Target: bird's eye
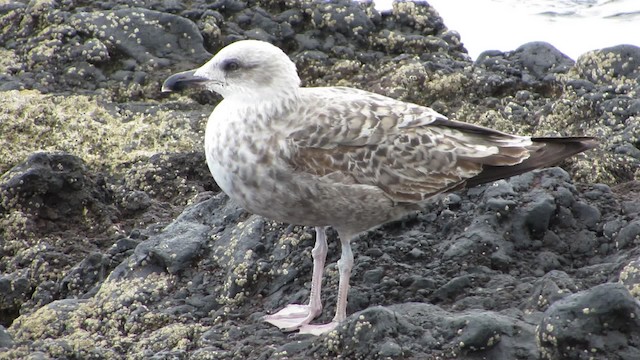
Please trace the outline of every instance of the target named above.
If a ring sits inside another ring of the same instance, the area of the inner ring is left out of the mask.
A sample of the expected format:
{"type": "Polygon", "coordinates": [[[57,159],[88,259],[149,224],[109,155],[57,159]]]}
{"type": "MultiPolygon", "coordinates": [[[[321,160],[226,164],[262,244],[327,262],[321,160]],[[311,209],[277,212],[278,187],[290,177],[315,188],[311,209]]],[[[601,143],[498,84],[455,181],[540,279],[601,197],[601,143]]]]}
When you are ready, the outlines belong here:
{"type": "Polygon", "coordinates": [[[232,59],[224,62],[222,67],[224,71],[229,72],[235,71],[239,69],[240,67],[240,62],[234,59],[232,59]]]}

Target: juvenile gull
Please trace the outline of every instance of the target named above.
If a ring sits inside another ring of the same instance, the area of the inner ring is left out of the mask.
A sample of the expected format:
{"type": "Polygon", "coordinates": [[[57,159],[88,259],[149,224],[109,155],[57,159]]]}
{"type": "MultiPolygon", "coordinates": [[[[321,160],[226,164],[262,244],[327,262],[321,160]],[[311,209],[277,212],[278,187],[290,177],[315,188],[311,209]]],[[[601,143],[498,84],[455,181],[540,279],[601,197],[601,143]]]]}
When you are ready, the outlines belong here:
{"type": "Polygon", "coordinates": [[[265,320],[284,330],[299,330],[304,333],[319,334],[329,331],[346,318],[347,295],[354,258],[349,243],[360,233],[420,209],[420,205],[436,195],[497,180],[554,164],[567,157],[594,147],[597,142],[591,137],[545,138],[512,135],[483,127],[450,120],[430,108],[347,87],[302,88],[294,64],[282,50],[266,42],[247,40],[236,42],[222,49],[208,62],[198,69],[175,74],[164,82],[162,92],[168,92],[195,85],[219,93],[224,99],[216,106],[208,120],[205,136],[205,149],[208,166],[216,182],[227,195],[248,211],[277,221],[315,227],[316,243],[312,251],[313,267],[309,305],[289,305],[275,314],[266,316],[265,320]],[[325,226],[333,226],[340,238],[342,251],[338,264],[339,282],[336,312],[332,322],[322,325],[309,325],[322,311],[320,291],[327,250],[325,226]]]}

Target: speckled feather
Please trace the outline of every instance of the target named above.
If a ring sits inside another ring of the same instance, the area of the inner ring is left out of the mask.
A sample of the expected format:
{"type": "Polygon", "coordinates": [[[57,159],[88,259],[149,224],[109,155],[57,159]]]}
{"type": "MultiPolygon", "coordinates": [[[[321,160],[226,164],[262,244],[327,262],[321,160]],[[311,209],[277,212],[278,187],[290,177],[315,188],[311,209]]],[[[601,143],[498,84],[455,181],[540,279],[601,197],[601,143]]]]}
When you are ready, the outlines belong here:
{"type": "Polygon", "coordinates": [[[511,135],[488,129],[451,121],[429,108],[350,88],[336,87],[332,88],[306,88],[301,91],[301,101],[293,116],[301,116],[296,123],[305,125],[289,135],[292,156],[291,163],[295,171],[303,171],[320,176],[333,174],[337,180],[379,186],[394,202],[420,202],[440,193],[462,186],[466,180],[479,174],[483,169],[483,165],[506,166],[517,164],[525,160],[536,147],[529,138],[511,135]]]}

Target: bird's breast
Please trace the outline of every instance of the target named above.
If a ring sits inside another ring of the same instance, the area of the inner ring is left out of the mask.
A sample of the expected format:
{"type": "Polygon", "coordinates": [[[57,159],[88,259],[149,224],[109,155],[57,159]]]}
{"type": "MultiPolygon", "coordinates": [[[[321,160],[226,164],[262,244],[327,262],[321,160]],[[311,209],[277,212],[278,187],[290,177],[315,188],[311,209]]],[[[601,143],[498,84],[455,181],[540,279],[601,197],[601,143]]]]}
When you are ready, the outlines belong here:
{"type": "Polygon", "coordinates": [[[311,173],[294,169],[288,160],[290,152],[287,135],[292,130],[279,122],[280,118],[265,119],[262,114],[244,110],[230,109],[223,102],[214,111],[209,119],[205,134],[205,149],[208,165],[213,176],[219,187],[233,200],[248,211],[277,221],[302,225],[323,226],[329,225],[346,227],[362,231],[385,220],[396,218],[398,211],[380,189],[373,186],[361,185],[346,182],[331,176],[318,176],[311,173]]]}
{"type": "Polygon", "coordinates": [[[218,186],[230,197],[248,211],[262,215],[268,216],[272,206],[273,198],[284,199],[291,192],[286,189],[291,186],[291,179],[286,163],[282,155],[286,140],[284,135],[259,113],[245,109],[230,109],[222,103],[210,115],[205,134],[205,150],[208,166],[218,186]]]}

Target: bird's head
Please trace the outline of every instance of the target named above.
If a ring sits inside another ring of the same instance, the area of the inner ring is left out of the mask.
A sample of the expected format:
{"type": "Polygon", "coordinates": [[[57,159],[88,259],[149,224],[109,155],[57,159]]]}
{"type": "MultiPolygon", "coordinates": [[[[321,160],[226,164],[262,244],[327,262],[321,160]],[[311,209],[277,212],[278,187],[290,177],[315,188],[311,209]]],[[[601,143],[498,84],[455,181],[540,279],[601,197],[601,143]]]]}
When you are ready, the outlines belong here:
{"type": "Polygon", "coordinates": [[[273,99],[279,96],[291,97],[297,94],[300,82],[295,65],[283,51],[270,43],[254,40],[244,40],[230,44],[218,52],[213,58],[198,69],[183,72],[175,74],[166,79],[162,87],[163,92],[178,91],[188,87],[201,87],[220,94],[226,99],[233,98],[245,101],[259,101],[263,99],[273,99]]]}

